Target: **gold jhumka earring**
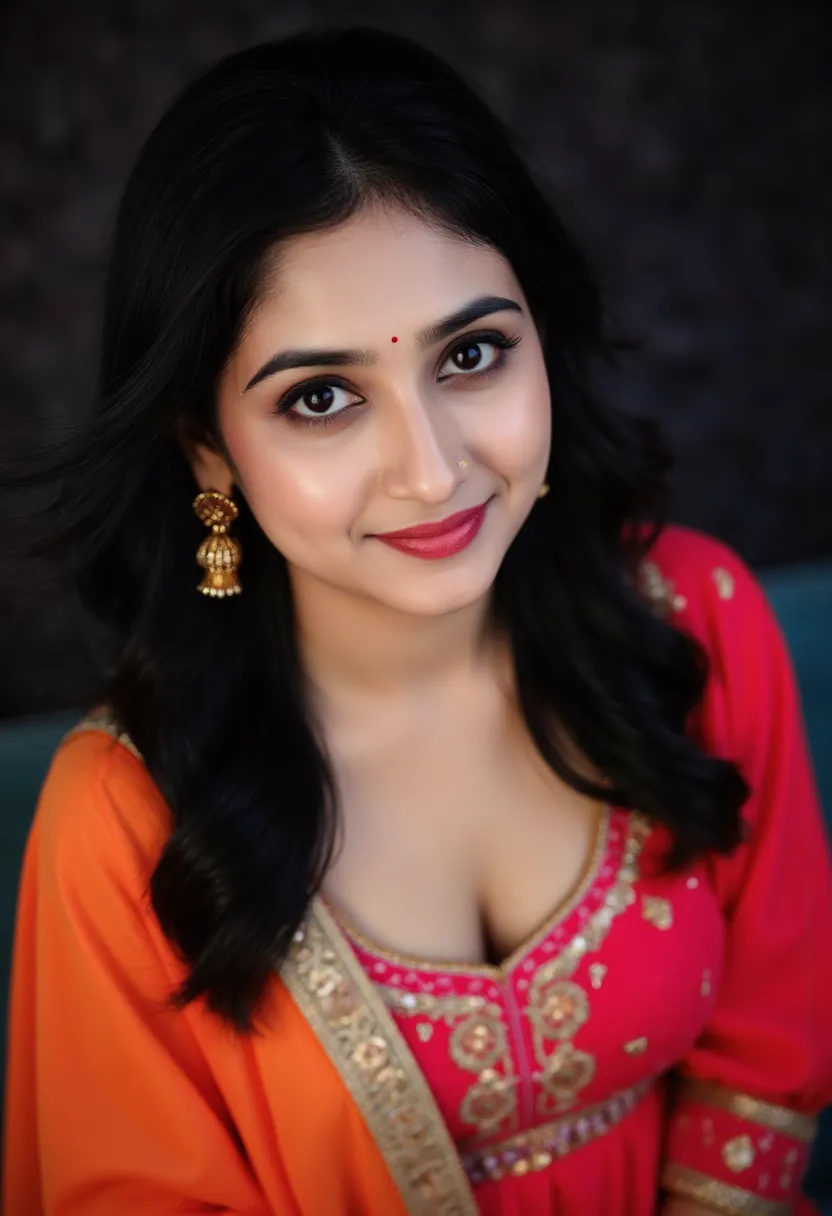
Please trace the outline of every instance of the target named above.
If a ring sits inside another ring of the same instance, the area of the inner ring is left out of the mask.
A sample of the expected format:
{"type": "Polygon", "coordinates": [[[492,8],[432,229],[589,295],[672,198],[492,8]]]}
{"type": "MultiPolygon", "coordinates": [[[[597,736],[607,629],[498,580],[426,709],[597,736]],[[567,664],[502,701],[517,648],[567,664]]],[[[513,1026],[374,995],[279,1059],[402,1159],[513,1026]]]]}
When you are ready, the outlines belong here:
{"type": "Polygon", "coordinates": [[[199,546],[196,559],[199,566],[205,570],[204,578],[196,589],[203,595],[219,598],[241,594],[242,590],[237,571],[241,563],[241,548],[238,542],[226,533],[239,514],[237,504],[230,498],[218,491],[211,490],[199,493],[192,504],[196,516],[213,532],[199,546]]]}

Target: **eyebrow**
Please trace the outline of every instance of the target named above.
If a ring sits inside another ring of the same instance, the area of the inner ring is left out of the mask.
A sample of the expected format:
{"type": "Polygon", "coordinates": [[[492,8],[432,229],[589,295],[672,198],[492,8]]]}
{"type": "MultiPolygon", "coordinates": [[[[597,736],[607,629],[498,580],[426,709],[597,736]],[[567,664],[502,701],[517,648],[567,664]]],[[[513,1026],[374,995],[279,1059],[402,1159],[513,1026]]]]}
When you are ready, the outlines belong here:
{"type": "MultiPolygon", "coordinates": [[[[339,350],[323,348],[286,349],[274,355],[260,368],[246,385],[243,392],[247,392],[265,379],[285,370],[303,367],[372,365],[378,356],[371,350],[339,350]]],[[[497,312],[508,311],[523,313],[521,306],[514,300],[500,296],[484,295],[475,298],[442,320],[421,330],[417,335],[417,344],[422,350],[446,339],[475,321],[497,312]]]]}

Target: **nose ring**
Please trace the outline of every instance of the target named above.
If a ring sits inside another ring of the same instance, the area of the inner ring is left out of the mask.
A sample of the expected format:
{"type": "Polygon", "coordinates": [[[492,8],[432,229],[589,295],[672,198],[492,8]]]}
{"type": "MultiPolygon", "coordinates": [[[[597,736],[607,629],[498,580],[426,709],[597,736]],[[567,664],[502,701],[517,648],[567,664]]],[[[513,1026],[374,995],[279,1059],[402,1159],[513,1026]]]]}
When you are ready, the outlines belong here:
{"type": "Polygon", "coordinates": [[[464,456],[458,456],[456,459],[457,466],[461,469],[468,468],[469,462],[464,456]]]}

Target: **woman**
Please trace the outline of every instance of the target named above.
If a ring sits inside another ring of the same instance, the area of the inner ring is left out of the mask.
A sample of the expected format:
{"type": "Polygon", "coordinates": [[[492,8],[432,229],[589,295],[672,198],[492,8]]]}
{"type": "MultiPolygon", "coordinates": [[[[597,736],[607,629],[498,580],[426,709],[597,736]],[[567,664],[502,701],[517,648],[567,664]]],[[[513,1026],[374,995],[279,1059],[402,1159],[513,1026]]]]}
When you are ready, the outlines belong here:
{"type": "Polygon", "coordinates": [[[587,1216],[797,1211],[813,1116],[832,1094],[830,978],[812,972],[832,926],[832,882],[787,654],[757,585],[735,555],[709,538],[662,525],[665,459],[651,429],[606,411],[586,391],[588,364],[606,351],[599,298],[586,265],[484,105],[427,51],[380,32],[307,34],[230,57],[205,75],[165,115],[140,155],[120,208],[108,287],[99,408],[69,468],[56,516],[86,602],[114,641],[99,708],[61,746],[45,784],[26,853],[17,923],[6,1134],[6,1216],[229,1212],[236,1216],[563,1213],[587,1216]]]}

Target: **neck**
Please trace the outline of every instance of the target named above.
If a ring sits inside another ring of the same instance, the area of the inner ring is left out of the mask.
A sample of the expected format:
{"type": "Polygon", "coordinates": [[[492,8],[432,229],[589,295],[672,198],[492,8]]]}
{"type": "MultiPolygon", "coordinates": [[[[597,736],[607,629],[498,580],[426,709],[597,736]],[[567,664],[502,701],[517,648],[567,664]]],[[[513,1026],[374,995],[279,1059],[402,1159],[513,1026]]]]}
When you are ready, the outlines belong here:
{"type": "Polygon", "coordinates": [[[401,612],[374,601],[310,579],[293,577],[292,582],[297,635],[301,661],[315,696],[327,702],[347,695],[386,696],[418,692],[451,683],[467,674],[476,674],[489,664],[495,652],[495,642],[490,625],[490,596],[465,608],[439,616],[421,616],[401,612]]]}

